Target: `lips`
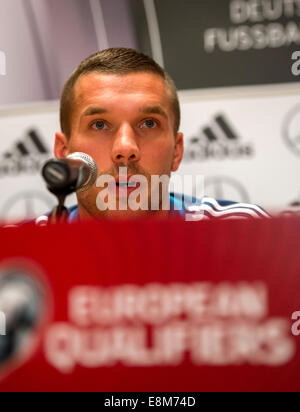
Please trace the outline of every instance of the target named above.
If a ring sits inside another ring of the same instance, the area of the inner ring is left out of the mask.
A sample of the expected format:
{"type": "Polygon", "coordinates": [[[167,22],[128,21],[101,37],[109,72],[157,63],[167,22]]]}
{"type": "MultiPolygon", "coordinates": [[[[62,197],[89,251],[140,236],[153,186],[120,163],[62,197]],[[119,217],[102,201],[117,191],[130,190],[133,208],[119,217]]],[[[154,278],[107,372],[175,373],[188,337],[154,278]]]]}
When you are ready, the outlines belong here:
{"type": "Polygon", "coordinates": [[[129,182],[125,183],[127,182],[123,183],[117,182],[116,185],[118,187],[122,187],[135,188],[137,186],[137,182],[129,182]]]}
{"type": "Polygon", "coordinates": [[[116,186],[119,188],[126,188],[133,189],[139,186],[139,182],[135,181],[134,180],[134,175],[123,175],[125,176],[118,175],[115,180],[116,182],[116,186]]]}

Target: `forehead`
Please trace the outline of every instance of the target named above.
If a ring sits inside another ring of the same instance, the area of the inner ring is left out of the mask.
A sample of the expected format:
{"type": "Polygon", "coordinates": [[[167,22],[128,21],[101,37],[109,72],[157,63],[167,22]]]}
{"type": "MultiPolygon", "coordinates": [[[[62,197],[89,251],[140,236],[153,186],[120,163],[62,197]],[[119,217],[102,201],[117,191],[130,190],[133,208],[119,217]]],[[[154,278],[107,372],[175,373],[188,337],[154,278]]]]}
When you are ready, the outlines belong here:
{"type": "Polygon", "coordinates": [[[167,109],[171,110],[171,99],[170,92],[164,79],[154,73],[141,72],[123,75],[91,73],[80,77],[77,81],[74,88],[74,107],[76,111],[83,111],[88,105],[100,103],[111,106],[115,104],[121,104],[122,100],[137,105],[146,103],[153,104],[159,104],[167,109]]]}

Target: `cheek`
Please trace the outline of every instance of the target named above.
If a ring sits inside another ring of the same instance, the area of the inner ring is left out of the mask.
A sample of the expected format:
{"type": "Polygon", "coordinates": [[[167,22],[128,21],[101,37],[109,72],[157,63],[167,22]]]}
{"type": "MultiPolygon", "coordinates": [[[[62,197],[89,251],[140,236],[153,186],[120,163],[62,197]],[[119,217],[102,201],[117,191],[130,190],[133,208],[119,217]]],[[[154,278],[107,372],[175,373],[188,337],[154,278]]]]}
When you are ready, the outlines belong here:
{"type": "Polygon", "coordinates": [[[174,144],[169,142],[164,142],[157,145],[151,145],[142,152],[141,161],[142,164],[148,165],[148,170],[153,170],[157,173],[154,174],[160,174],[169,173],[171,170],[173,161],[174,149],[174,144]]]}
{"type": "Polygon", "coordinates": [[[100,170],[106,170],[111,167],[111,148],[98,141],[97,142],[90,139],[82,139],[78,138],[70,142],[69,149],[70,152],[82,152],[87,154],[93,158],[97,165],[100,170]]]}

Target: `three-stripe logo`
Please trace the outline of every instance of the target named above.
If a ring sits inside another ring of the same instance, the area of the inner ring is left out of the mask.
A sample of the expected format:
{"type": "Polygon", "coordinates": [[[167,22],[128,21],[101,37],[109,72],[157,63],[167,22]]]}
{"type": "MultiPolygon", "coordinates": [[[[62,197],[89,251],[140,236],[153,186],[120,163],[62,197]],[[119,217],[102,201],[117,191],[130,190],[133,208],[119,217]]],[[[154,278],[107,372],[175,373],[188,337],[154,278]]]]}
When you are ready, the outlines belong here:
{"type": "Polygon", "coordinates": [[[50,152],[47,146],[44,142],[43,139],[37,130],[31,129],[26,134],[25,138],[15,143],[11,150],[4,152],[1,157],[0,168],[0,177],[13,176],[26,173],[39,173],[44,163],[50,156],[50,152]]]}
{"type": "Polygon", "coordinates": [[[219,137],[224,137],[230,141],[235,141],[239,139],[239,137],[232,127],[223,115],[219,115],[214,118],[214,122],[215,124],[210,127],[206,127],[203,129],[203,133],[206,137],[209,142],[217,142],[219,139],[219,137]],[[221,134],[213,130],[217,130],[215,126],[219,127],[221,134]]]}
{"type": "Polygon", "coordinates": [[[210,159],[221,160],[228,158],[236,158],[252,156],[253,152],[252,146],[248,144],[246,145],[241,143],[241,138],[232,125],[229,119],[224,114],[218,114],[213,119],[212,123],[208,126],[201,128],[199,134],[188,139],[188,142],[185,153],[185,161],[201,160],[201,161],[210,159]]]}
{"type": "Polygon", "coordinates": [[[6,159],[11,158],[14,156],[28,156],[32,154],[40,154],[42,155],[49,154],[49,151],[42,139],[39,135],[36,130],[33,129],[28,132],[24,140],[17,142],[12,151],[4,153],[4,156],[6,159]]]}

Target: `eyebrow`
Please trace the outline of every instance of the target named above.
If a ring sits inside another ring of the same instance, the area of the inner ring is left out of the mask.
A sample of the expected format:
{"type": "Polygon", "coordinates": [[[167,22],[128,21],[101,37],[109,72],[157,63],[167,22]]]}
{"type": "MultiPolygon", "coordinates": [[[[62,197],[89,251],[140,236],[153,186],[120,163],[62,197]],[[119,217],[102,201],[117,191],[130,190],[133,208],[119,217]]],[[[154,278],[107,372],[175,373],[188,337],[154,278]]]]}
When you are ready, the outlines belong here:
{"type": "Polygon", "coordinates": [[[82,113],[81,117],[88,116],[93,116],[93,115],[106,113],[109,112],[105,109],[101,107],[97,106],[90,106],[82,113]]]}
{"type": "MultiPolygon", "coordinates": [[[[140,112],[144,114],[157,114],[162,116],[166,118],[168,118],[167,114],[164,109],[160,106],[159,105],[155,105],[153,106],[146,106],[140,109],[140,112]]],[[[90,106],[82,113],[81,117],[88,116],[92,116],[94,115],[108,113],[108,110],[98,106],[90,106]]]]}
{"type": "Polygon", "coordinates": [[[145,114],[157,114],[162,116],[166,118],[166,119],[168,118],[167,114],[164,109],[160,106],[144,106],[140,111],[145,114]]]}

